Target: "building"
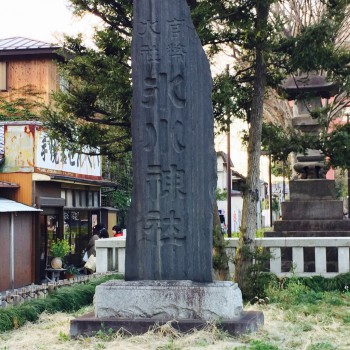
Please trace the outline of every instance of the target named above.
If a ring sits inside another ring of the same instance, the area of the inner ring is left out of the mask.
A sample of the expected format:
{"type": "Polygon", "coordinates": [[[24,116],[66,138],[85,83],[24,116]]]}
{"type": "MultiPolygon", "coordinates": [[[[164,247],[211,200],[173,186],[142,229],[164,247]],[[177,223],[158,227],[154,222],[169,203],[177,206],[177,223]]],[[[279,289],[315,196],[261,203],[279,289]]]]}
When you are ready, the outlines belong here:
{"type": "MultiPolygon", "coordinates": [[[[230,164],[231,172],[231,232],[238,232],[241,224],[242,209],[243,203],[242,186],[245,181],[245,177],[233,169],[233,164],[231,160],[230,164]]],[[[227,154],[220,150],[217,154],[217,176],[218,174],[217,189],[223,191],[227,191],[227,154]]],[[[218,210],[225,220],[225,224],[227,229],[228,218],[227,197],[226,199],[217,201],[218,206],[218,210]]]]}
{"type": "MultiPolygon", "coordinates": [[[[0,196],[40,211],[27,214],[35,218],[31,224],[22,225],[22,230],[28,231],[24,236],[14,231],[14,248],[24,240],[26,249],[33,252],[33,257],[24,279],[14,277],[14,288],[33,282],[38,282],[45,278],[47,266],[50,262],[50,244],[58,238],[67,238],[73,252],[68,256],[67,263],[81,264],[81,255],[92,233],[92,227],[103,220],[108,225],[109,233],[116,222],[116,208],[101,208],[101,186],[111,187],[116,185],[102,179],[101,157],[70,153],[65,150],[60,150],[56,141],[48,137],[40,121],[0,121],[0,183],[0,196]]],[[[10,101],[21,98],[25,100],[34,99],[40,95],[40,101],[49,102],[51,92],[59,89],[59,79],[56,60],[61,58],[57,53],[57,46],[24,38],[0,39],[0,99],[10,101]]],[[[0,216],[0,238],[6,241],[8,237],[2,229],[2,216],[0,216]]],[[[0,269],[0,277],[3,278],[3,269],[0,269]]],[[[4,282],[0,287],[9,284],[4,282]]],[[[11,119],[17,119],[15,114],[11,119]]]]}
{"type": "MultiPolygon", "coordinates": [[[[1,242],[0,247],[0,291],[8,289],[12,289],[16,286],[30,284],[33,280],[32,271],[35,263],[34,254],[34,245],[31,243],[35,241],[35,222],[38,221],[38,217],[40,210],[8,199],[0,198],[0,238],[1,242]]],[[[1,190],[6,187],[7,183],[0,183],[1,190]]]]}
{"type": "MultiPolygon", "coordinates": [[[[230,139],[231,169],[231,178],[232,182],[231,189],[231,226],[232,232],[238,232],[241,224],[242,210],[243,205],[242,186],[244,184],[247,174],[247,151],[245,147],[242,143],[242,133],[247,130],[247,125],[242,121],[236,120],[231,125],[230,139]]],[[[271,218],[274,222],[279,216],[279,211],[270,213],[269,202],[269,186],[270,178],[269,173],[270,169],[268,156],[263,155],[260,159],[260,189],[258,207],[258,216],[257,221],[258,225],[258,229],[271,226],[271,218]]],[[[227,134],[218,134],[215,138],[215,148],[217,152],[217,172],[218,176],[217,189],[223,190],[227,190],[227,134]]],[[[271,187],[272,199],[276,198],[279,202],[284,198],[283,189],[283,180],[272,175],[271,187]]],[[[227,215],[227,199],[218,201],[218,209],[225,215],[226,225],[228,220],[227,215]]],[[[285,191],[288,192],[288,185],[285,191]]]]}

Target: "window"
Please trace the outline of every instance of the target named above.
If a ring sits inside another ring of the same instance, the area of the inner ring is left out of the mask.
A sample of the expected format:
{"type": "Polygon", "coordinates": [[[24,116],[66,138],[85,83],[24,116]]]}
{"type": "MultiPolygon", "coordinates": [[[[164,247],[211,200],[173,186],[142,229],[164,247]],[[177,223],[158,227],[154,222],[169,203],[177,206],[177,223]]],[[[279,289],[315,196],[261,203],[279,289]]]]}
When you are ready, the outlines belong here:
{"type": "Polygon", "coordinates": [[[65,200],[65,207],[67,204],[66,201],[67,203],[66,198],[66,190],[62,189],[61,190],[61,198],[64,198],[65,200]]]}
{"type": "Polygon", "coordinates": [[[87,202],[86,197],[87,199],[87,193],[86,191],[82,191],[81,194],[81,205],[82,207],[86,207],[87,206],[87,202]]]}
{"type": "Polygon", "coordinates": [[[66,206],[68,207],[72,207],[73,205],[73,197],[72,190],[67,190],[66,193],[66,206]]]}
{"type": "Polygon", "coordinates": [[[81,191],[77,190],[73,191],[74,195],[74,199],[73,204],[74,207],[80,207],[81,205],[81,191]]]}
{"type": "Polygon", "coordinates": [[[93,207],[93,192],[89,191],[88,194],[88,205],[89,207],[93,207]]]}
{"type": "Polygon", "coordinates": [[[59,86],[60,90],[64,92],[68,91],[69,84],[67,79],[61,75],[59,77],[59,86]]]}
{"type": "Polygon", "coordinates": [[[0,91],[6,91],[7,89],[7,63],[5,62],[0,62],[0,91]]]}
{"type": "Polygon", "coordinates": [[[94,200],[93,206],[95,207],[99,207],[99,192],[93,192],[94,200]]]}

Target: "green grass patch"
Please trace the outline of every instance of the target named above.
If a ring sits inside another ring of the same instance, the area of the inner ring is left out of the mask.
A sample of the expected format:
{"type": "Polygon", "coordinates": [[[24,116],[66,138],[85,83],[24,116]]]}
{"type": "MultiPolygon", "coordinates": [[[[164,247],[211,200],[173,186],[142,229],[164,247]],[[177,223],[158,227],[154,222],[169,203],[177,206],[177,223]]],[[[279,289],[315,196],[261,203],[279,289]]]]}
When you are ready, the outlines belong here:
{"type": "Polygon", "coordinates": [[[4,308],[0,308],[0,333],[21,327],[27,322],[34,322],[38,320],[41,313],[45,312],[49,313],[62,312],[74,312],[87,305],[92,304],[96,286],[109,280],[114,279],[122,279],[123,275],[109,275],[94,279],[84,284],[77,284],[70,286],[62,287],[51,293],[45,298],[32,300],[16,306],[12,306],[4,308]]]}
{"type": "MultiPolygon", "coordinates": [[[[333,285],[332,286],[338,285],[332,281],[325,282],[322,278],[305,278],[301,279],[296,277],[288,278],[288,283],[282,283],[278,285],[273,284],[266,290],[269,302],[276,305],[285,311],[285,320],[292,323],[300,323],[300,318],[305,316],[305,322],[301,325],[300,332],[309,332],[313,329],[312,325],[306,320],[310,317],[317,317],[322,323],[327,324],[337,320],[345,326],[350,323],[350,315],[349,311],[350,305],[350,294],[345,287],[340,289],[326,288],[322,291],[322,287],[333,285]]],[[[321,344],[313,344],[309,350],[322,349],[332,349],[333,344],[321,344]]]]}
{"type": "Polygon", "coordinates": [[[307,347],[307,350],[334,350],[337,348],[331,344],[327,342],[325,343],[318,343],[311,345],[307,347]]]}
{"type": "Polygon", "coordinates": [[[306,286],[310,289],[316,292],[323,291],[340,291],[347,292],[349,288],[350,284],[350,273],[344,273],[340,274],[333,278],[327,278],[322,276],[302,277],[298,277],[294,276],[289,278],[284,279],[283,283],[286,286],[291,283],[298,283],[306,286]]]}
{"type": "Polygon", "coordinates": [[[303,305],[308,307],[309,311],[305,311],[306,316],[310,310],[317,312],[321,304],[336,307],[350,307],[350,294],[348,290],[348,285],[350,285],[350,274],[348,273],[338,275],[334,278],[325,278],[320,276],[308,277],[297,277],[295,276],[267,281],[265,291],[264,291],[271,303],[278,303],[283,305],[287,310],[297,305],[303,305]]]}
{"type": "Polygon", "coordinates": [[[255,340],[250,343],[250,349],[253,350],[277,350],[279,349],[275,346],[268,343],[257,340],[255,340]]]}

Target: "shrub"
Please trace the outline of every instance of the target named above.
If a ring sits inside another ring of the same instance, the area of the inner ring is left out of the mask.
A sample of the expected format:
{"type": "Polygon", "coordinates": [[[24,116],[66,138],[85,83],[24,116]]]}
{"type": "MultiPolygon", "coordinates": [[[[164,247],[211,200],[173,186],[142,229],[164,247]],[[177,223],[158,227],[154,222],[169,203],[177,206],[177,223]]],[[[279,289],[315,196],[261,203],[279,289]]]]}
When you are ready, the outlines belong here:
{"type": "Polygon", "coordinates": [[[85,306],[92,304],[96,286],[109,280],[114,279],[122,279],[122,275],[109,275],[91,280],[85,284],[76,284],[71,286],[63,287],[50,294],[44,299],[37,299],[23,303],[17,306],[12,306],[5,308],[0,308],[0,333],[14,329],[23,326],[27,321],[34,322],[38,320],[42,312],[54,313],[57,312],[74,312],[85,306]]]}
{"type": "Polygon", "coordinates": [[[52,243],[51,249],[51,253],[53,257],[61,257],[61,258],[67,255],[70,251],[70,247],[68,241],[63,239],[61,240],[58,239],[57,241],[52,243]]]}

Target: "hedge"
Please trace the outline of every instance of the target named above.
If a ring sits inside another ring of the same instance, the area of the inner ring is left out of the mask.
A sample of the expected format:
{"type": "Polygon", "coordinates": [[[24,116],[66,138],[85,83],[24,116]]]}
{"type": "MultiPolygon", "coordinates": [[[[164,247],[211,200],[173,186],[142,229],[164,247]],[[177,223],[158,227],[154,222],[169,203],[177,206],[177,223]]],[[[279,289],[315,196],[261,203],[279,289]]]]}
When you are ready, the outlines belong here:
{"type": "Polygon", "coordinates": [[[84,284],[77,284],[70,286],[62,287],[51,293],[45,298],[25,302],[17,306],[12,306],[4,308],[0,308],[0,333],[21,327],[28,321],[33,322],[37,321],[43,312],[51,313],[60,312],[74,312],[85,306],[92,304],[96,286],[109,280],[114,279],[123,279],[123,275],[110,275],[90,280],[84,284]]]}

